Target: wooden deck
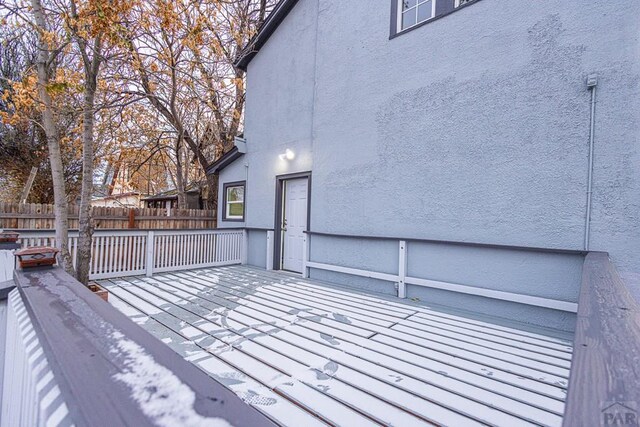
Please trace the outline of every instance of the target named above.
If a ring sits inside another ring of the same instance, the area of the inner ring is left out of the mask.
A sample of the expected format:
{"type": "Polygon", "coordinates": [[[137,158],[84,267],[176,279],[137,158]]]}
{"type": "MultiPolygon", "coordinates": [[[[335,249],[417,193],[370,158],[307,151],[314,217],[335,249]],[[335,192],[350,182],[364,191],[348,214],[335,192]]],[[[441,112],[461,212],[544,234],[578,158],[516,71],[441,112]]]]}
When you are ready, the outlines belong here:
{"type": "Polygon", "coordinates": [[[334,425],[349,426],[380,425],[412,426],[436,424],[458,426],[483,425],[517,426],[526,425],[561,426],[572,351],[571,343],[564,336],[510,326],[415,304],[409,301],[324,284],[293,275],[240,266],[158,274],[154,276],[106,280],[99,282],[110,290],[109,300],[112,304],[194,364],[280,424],[290,426],[334,425]]]}

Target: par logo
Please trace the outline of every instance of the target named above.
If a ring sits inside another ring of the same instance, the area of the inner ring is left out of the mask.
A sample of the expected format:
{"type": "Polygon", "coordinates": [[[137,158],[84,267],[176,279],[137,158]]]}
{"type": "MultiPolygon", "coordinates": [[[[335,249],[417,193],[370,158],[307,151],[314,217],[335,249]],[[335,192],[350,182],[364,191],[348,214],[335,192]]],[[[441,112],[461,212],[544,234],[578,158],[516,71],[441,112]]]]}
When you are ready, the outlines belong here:
{"type": "Polygon", "coordinates": [[[602,409],[602,417],[601,415],[602,426],[611,427],[615,426],[618,427],[639,427],[639,421],[636,402],[607,402],[602,409]]]}

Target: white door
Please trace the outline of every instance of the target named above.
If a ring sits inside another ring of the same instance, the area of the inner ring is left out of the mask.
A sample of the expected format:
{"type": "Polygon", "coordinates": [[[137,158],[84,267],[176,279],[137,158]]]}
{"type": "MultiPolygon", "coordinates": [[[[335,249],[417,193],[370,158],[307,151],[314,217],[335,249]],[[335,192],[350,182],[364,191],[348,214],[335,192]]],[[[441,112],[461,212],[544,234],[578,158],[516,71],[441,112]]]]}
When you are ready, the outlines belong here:
{"type": "Polygon", "coordinates": [[[284,201],[282,227],[283,231],[282,260],[282,268],[285,270],[302,273],[303,244],[304,234],[307,226],[308,190],[308,178],[286,180],[283,185],[284,201]]]}

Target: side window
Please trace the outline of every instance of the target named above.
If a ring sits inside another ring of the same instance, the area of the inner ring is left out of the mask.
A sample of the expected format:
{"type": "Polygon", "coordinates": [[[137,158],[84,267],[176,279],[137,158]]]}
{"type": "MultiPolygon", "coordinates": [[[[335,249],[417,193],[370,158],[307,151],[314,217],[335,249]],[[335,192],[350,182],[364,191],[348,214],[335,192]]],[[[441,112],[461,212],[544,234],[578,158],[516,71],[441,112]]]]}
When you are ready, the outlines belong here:
{"type": "Polygon", "coordinates": [[[225,183],[223,187],[223,220],[228,221],[244,221],[245,209],[245,182],[225,183]]]}
{"type": "Polygon", "coordinates": [[[436,10],[435,11],[436,0],[400,0],[401,8],[400,29],[401,31],[409,28],[417,24],[427,20],[435,16],[436,10]]]}
{"type": "Polygon", "coordinates": [[[429,21],[449,14],[465,6],[478,2],[479,0],[392,0],[391,25],[391,37],[422,25],[429,21]]]}

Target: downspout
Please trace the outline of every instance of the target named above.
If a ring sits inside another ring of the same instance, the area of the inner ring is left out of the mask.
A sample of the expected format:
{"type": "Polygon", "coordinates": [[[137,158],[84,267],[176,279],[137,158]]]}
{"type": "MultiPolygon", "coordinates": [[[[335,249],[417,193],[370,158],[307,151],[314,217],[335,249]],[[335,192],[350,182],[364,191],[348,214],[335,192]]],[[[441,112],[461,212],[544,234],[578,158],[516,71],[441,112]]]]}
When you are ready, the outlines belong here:
{"type": "Polygon", "coordinates": [[[244,165],[245,169],[245,180],[244,201],[244,222],[246,228],[247,220],[247,199],[249,175],[249,163],[245,161],[244,165]]]}
{"type": "Polygon", "coordinates": [[[588,166],[587,199],[585,220],[584,243],[584,250],[589,251],[590,232],[590,228],[592,205],[593,168],[594,164],[593,156],[594,152],[595,127],[596,107],[596,97],[597,75],[593,74],[588,76],[587,81],[587,86],[591,92],[591,109],[589,143],[588,166]]]}

